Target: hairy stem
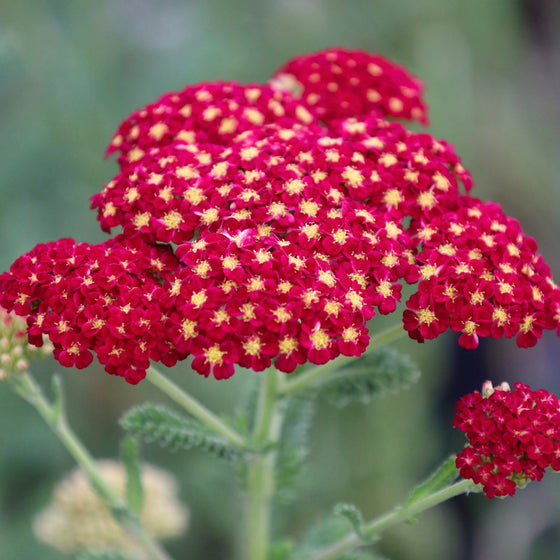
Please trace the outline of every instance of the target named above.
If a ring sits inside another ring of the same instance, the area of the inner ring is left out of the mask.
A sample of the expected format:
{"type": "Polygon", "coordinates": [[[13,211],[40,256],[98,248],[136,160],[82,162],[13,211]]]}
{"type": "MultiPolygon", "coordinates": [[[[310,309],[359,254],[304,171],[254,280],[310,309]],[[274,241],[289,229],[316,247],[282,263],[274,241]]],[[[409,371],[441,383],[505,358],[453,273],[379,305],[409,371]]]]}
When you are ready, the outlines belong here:
{"type": "Polygon", "coordinates": [[[167,378],[152,365],[147,371],[146,379],[157,387],[190,414],[196,418],[213,431],[234,445],[240,448],[247,448],[247,443],[244,437],[231,428],[221,419],[178,386],[167,378]]]}
{"type": "Polygon", "coordinates": [[[88,475],[91,485],[108,507],[116,521],[123,526],[136,541],[140,542],[151,560],[171,560],[171,558],[163,549],[146,531],[139,518],[130,511],[122,500],[107,483],[99,471],[94,460],[87,449],[68,425],[63,408],[59,385],[57,393],[57,398],[53,404],[47,399],[33,377],[27,372],[23,372],[13,379],[12,385],[18,394],[34,407],[63,444],[76,461],[88,475]]]}
{"type": "Polygon", "coordinates": [[[273,367],[262,373],[263,378],[257,408],[251,443],[256,448],[265,446],[263,452],[250,454],[248,458],[247,471],[246,535],[244,560],[266,560],[270,543],[271,503],[275,488],[275,471],[276,451],[267,447],[275,444],[279,439],[283,423],[285,406],[281,396],[284,377],[282,373],[277,371],[273,367]]]}
{"type": "MultiPolygon", "coordinates": [[[[409,504],[398,506],[392,510],[364,524],[362,528],[363,537],[371,537],[376,536],[386,529],[415,517],[419,513],[461,494],[479,490],[471,480],[462,480],[453,484],[409,504]]],[[[307,560],[334,560],[342,554],[351,550],[363,543],[362,538],[353,531],[335,543],[311,555],[307,560]]]]}

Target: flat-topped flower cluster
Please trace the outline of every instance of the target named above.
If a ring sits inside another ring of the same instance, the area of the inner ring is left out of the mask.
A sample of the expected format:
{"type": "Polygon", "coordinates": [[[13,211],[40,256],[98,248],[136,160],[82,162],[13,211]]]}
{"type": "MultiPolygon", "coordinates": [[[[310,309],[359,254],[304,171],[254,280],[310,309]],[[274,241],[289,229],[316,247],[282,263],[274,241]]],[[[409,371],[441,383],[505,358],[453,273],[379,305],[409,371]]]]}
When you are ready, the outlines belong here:
{"type": "Polygon", "coordinates": [[[560,472],[560,403],[556,396],[543,389],[532,391],[526,384],[516,383],[512,392],[507,384],[493,388],[490,382],[486,382],[482,394],[477,391],[466,395],[458,401],[453,426],[458,427],[466,434],[469,444],[457,456],[456,464],[461,476],[483,486],[484,492],[489,498],[513,495],[518,487],[523,487],[532,480],[541,480],[547,468],[560,472]]]}
{"type": "Polygon", "coordinates": [[[560,329],[560,289],[555,285],[533,239],[524,235],[517,221],[505,215],[497,203],[485,203],[469,195],[472,181],[452,146],[425,133],[413,133],[392,118],[427,120],[421,82],[401,67],[377,55],[337,48],[294,58],[273,75],[268,84],[203,83],[170,93],[134,113],[120,125],[107,151],[117,152],[120,171],[91,201],[104,232],[120,226],[123,231],[105,243],[92,245],[67,239],[40,245],[18,259],[0,278],[0,305],[28,318],[30,340],[38,344],[45,333],[55,346],[55,356],[64,365],[88,366],[94,352],[107,371],[134,383],[142,379],[151,359],[170,366],[192,354],[194,370],[223,379],[232,375],[236,364],[259,371],[272,365],[288,373],[307,361],[320,365],[340,355],[360,356],[370,342],[366,323],[377,313],[395,312],[403,281],[419,287],[406,303],[404,327],[412,338],[422,342],[450,329],[460,333],[459,344],[474,349],[480,336],[515,337],[520,347],[534,346],[544,329],[560,329]]]}

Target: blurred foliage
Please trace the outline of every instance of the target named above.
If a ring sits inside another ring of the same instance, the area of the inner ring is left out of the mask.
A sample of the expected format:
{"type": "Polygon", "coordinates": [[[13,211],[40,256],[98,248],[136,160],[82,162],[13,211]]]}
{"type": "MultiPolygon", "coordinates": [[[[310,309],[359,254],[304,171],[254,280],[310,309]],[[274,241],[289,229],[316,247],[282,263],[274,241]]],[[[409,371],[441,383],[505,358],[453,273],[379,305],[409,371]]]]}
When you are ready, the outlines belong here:
{"type": "MultiPolygon", "coordinates": [[[[560,160],[558,150],[560,133],[559,4],[545,0],[512,1],[382,0],[160,0],[72,0],[0,0],[0,265],[2,269],[37,243],[68,236],[92,242],[104,239],[87,201],[116,171],[115,163],[102,161],[104,150],[119,122],[134,109],[169,90],[202,80],[265,81],[277,66],[293,55],[336,45],[378,52],[408,67],[426,83],[432,134],[452,141],[475,177],[477,197],[497,199],[538,241],[556,276],[560,278],[560,160]]],[[[310,522],[340,500],[355,502],[367,519],[406,497],[408,490],[447,454],[462,444],[451,436],[452,399],[442,404],[445,395],[452,395],[453,373],[468,362],[455,360],[451,335],[425,347],[407,340],[398,346],[422,362],[423,380],[409,391],[342,410],[326,405],[319,407],[311,432],[309,465],[298,485],[298,506],[278,506],[277,525],[283,531],[299,536],[310,522]]],[[[36,542],[31,532],[31,517],[46,502],[53,481],[72,465],[68,455],[28,406],[0,386],[0,558],[60,560],[60,556],[36,542]]],[[[558,503],[538,488],[529,488],[508,503],[472,498],[468,505],[484,513],[484,522],[469,528],[474,544],[466,542],[459,510],[447,505],[425,514],[417,524],[389,531],[379,548],[391,560],[464,560],[469,550],[476,550],[477,560],[498,558],[483,527],[493,526],[506,511],[511,522],[525,531],[508,530],[515,544],[509,560],[550,558],[558,539],[558,503]],[[527,517],[539,509],[548,512],[547,521],[528,523],[527,517]],[[526,506],[539,497],[539,508],[526,506]]],[[[183,496],[193,513],[192,527],[185,539],[170,546],[177,559],[200,558],[231,560],[240,495],[230,466],[196,451],[174,454],[150,445],[143,455],[179,474],[183,496]]],[[[118,455],[119,417],[129,406],[159,397],[147,383],[132,387],[93,366],[84,372],[63,371],[72,423],[97,457],[118,455]]],[[[494,381],[521,379],[525,367],[533,385],[560,391],[557,367],[560,344],[551,336],[535,349],[524,353],[505,341],[485,346],[462,382],[464,391],[475,389],[490,364],[494,381]]],[[[197,377],[183,363],[171,375],[215,410],[230,413],[249,388],[253,373],[243,372],[222,383],[197,377]]],[[[58,365],[49,361],[36,367],[46,384],[58,365]]]]}

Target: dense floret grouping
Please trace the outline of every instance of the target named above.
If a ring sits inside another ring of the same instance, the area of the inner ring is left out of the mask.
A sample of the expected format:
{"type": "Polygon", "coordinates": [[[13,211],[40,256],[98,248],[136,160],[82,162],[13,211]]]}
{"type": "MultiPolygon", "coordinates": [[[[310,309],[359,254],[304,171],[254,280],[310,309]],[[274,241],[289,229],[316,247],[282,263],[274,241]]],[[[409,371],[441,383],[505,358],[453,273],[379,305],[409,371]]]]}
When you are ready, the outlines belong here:
{"type": "Polygon", "coordinates": [[[469,444],[457,455],[456,464],[461,476],[483,486],[484,491],[489,498],[513,495],[518,487],[523,487],[532,480],[541,480],[547,468],[560,472],[560,403],[556,397],[543,389],[532,391],[526,384],[516,383],[512,392],[506,384],[494,389],[488,381],[482,393],[476,391],[461,398],[457,404],[453,425],[466,434],[469,444]]]}
{"type": "Polygon", "coordinates": [[[0,305],[28,318],[30,340],[38,344],[46,333],[54,345],[56,358],[65,366],[87,367],[94,351],[109,373],[121,375],[133,384],[143,378],[150,359],[170,365],[192,354],[194,370],[223,379],[232,375],[236,364],[259,371],[271,365],[288,373],[304,362],[323,364],[339,355],[360,356],[370,342],[366,324],[376,313],[392,313],[401,299],[402,282],[419,285],[406,304],[404,327],[414,340],[432,339],[449,329],[460,333],[459,344],[474,349],[480,336],[515,337],[519,346],[533,346],[544,329],[560,328],[560,293],[533,240],[494,203],[485,203],[469,195],[473,181],[451,145],[426,133],[412,133],[390,116],[427,121],[421,83],[404,69],[376,55],[340,48],[295,58],[275,73],[269,84],[201,83],[166,95],[134,113],[121,124],[107,151],[118,152],[119,173],[91,200],[103,231],[122,228],[122,234],[95,246],[66,240],[40,245],[16,261],[0,278],[0,305]]]}

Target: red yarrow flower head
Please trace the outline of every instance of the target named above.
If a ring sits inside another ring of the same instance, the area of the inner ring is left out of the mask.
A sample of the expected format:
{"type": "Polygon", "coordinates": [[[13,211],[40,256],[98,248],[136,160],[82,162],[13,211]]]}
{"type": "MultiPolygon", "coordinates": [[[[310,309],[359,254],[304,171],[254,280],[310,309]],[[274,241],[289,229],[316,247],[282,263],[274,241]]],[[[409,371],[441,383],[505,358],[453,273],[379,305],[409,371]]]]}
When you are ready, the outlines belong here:
{"type": "Polygon", "coordinates": [[[233,374],[236,365],[259,371],[270,366],[289,373],[305,362],[322,364],[341,355],[360,356],[369,345],[368,322],[376,315],[395,312],[405,283],[418,285],[406,303],[402,322],[410,337],[421,342],[453,329],[463,347],[476,348],[480,337],[514,337],[521,348],[534,345],[546,329],[560,329],[560,293],[533,240],[494,203],[485,203],[469,195],[473,180],[451,145],[426,133],[413,133],[392,118],[427,120],[421,83],[403,68],[379,56],[337,48],[295,58],[278,71],[269,84],[200,83],[166,95],[136,111],[120,125],[106,153],[118,152],[119,173],[90,200],[104,232],[122,229],[112,240],[96,245],[65,240],[40,245],[16,261],[0,278],[0,305],[27,318],[29,340],[38,345],[45,334],[55,346],[55,357],[65,366],[87,367],[95,354],[106,370],[134,383],[142,379],[151,360],[171,365],[192,355],[194,370],[223,380],[233,374]]]}
{"type": "Polygon", "coordinates": [[[465,433],[469,443],[457,456],[456,464],[461,476],[482,485],[484,492],[489,498],[513,495],[517,488],[522,488],[532,480],[541,480],[546,469],[560,471],[560,403],[556,397],[543,389],[532,391],[526,384],[516,383],[512,392],[506,382],[495,388],[489,380],[483,386],[482,394],[477,391],[464,396],[458,401],[453,425],[465,433]]]}

